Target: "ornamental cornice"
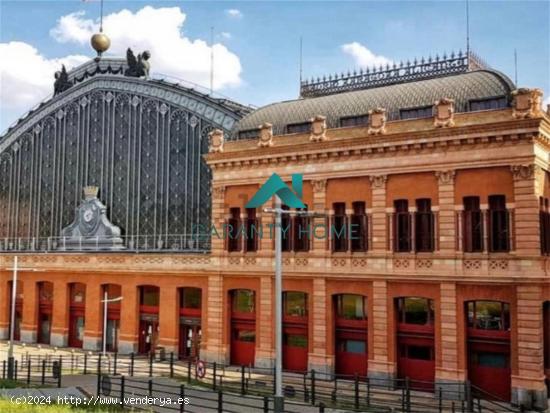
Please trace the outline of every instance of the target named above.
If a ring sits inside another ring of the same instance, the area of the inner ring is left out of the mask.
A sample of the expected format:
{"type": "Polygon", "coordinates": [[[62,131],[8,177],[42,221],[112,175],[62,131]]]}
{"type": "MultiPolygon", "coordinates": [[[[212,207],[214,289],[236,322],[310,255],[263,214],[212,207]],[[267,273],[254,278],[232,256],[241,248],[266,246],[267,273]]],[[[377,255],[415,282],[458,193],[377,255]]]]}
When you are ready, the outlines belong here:
{"type": "MultiPolygon", "coordinates": [[[[341,158],[359,158],[388,155],[395,156],[399,153],[405,154],[409,153],[432,153],[440,151],[457,150],[462,146],[483,145],[495,144],[501,145],[507,142],[517,142],[521,140],[530,140],[541,139],[536,132],[526,132],[524,127],[521,132],[507,129],[509,133],[486,133],[475,136],[468,135],[464,133],[442,138],[417,138],[384,140],[366,139],[348,139],[338,141],[336,146],[331,142],[317,142],[314,146],[298,144],[293,147],[288,146],[279,148],[266,148],[266,156],[262,151],[261,155],[255,150],[253,165],[282,165],[290,161],[294,163],[299,162],[322,162],[328,160],[337,160],[341,158]]],[[[207,162],[213,170],[224,170],[249,166],[252,160],[248,157],[242,158],[243,152],[238,154],[229,152],[206,156],[207,162]]]]}

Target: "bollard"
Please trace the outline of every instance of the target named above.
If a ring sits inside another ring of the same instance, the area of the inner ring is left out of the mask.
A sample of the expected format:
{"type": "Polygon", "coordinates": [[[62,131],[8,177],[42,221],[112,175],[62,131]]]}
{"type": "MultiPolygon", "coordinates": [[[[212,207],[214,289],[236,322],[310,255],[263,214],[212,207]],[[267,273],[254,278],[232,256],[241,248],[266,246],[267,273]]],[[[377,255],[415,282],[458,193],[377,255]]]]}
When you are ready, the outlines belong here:
{"type": "Polygon", "coordinates": [[[154,354],[152,353],[150,353],[149,358],[149,377],[152,377],[153,375],[153,370],[154,354]]]}
{"type": "Polygon", "coordinates": [[[216,380],[217,368],[217,364],[215,361],[213,364],[213,390],[216,390],[216,380]]]}
{"type": "Polygon", "coordinates": [[[218,392],[218,413],[223,413],[223,394],[221,390],[219,391],[218,392]]]}
{"type": "Polygon", "coordinates": [[[101,394],[101,378],[102,380],[101,372],[98,372],[97,379],[97,393],[96,391],[98,398],[101,394]]]}
{"type": "Polygon", "coordinates": [[[148,381],[148,387],[149,397],[152,397],[153,389],[153,381],[154,380],[150,379],[148,381]]]}
{"type": "Polygon", "coordinates": [[[325,404],[321,402],[319,405],[319,413],[324,413],[325,411],[325,404]]]}
{"type": "Polygon", "coordinates": [[[311,371],[311,404],[314,405],[315,405],[316,392],[315,391],[315,371],[313,368],[311,371]]]}
{"type": "Polygon", "coordinates": [[[170,378],[173,378],[174,376],[174,354],[172,351],[170,354],[170,378]]]}
{"type": "Polygon", "coordinates": [[[125,388],[125,377],[123,376],[121,376],[120,391],[120,404],[123,409],[124,406],[125,388]]]}
{"type": "Polygon", "coordinates": [[[130,356],[130,376],[133,377],[134,375],[134,370],[135,354],[132,352],[130,356]]]}
{"type": "Polygon", "coordinates": [[[180,413],[183,413],[185,410],[185,387],[182,383],[180,386],[180,397],[181,401],[180,406],[180,413]]]}
{"type": "Polygon", "coordinates": [[[245,369],[244,365],[241,365],[241,395],[245,395],[245,369]]]}

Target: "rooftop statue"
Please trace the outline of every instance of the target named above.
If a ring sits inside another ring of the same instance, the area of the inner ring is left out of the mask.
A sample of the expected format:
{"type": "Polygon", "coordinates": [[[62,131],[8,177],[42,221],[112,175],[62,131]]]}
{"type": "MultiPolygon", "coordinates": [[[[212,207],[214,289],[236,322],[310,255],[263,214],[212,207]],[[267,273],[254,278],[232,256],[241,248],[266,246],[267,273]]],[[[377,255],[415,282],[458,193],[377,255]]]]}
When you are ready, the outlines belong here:
{"type": "Polygon", "coordinates": [[[149,78],[150,64],[148,60],[151,56],[150,52],[146,50],[140,54],[136,58],[131,48],[127,48],[127,55],[126,53],[128,67],[125,72],[125,76],[134,77],[142,77],[149,78]]]}
{"type": "Polygon", "coordinates": [[[54,95],[57,95],[67,90],[73,86],[73,83],[69,79],[68,74],[64,65],[62,65],[61,71],[55,72],[54,76],[55,80],[54,85],[54,95]]]}

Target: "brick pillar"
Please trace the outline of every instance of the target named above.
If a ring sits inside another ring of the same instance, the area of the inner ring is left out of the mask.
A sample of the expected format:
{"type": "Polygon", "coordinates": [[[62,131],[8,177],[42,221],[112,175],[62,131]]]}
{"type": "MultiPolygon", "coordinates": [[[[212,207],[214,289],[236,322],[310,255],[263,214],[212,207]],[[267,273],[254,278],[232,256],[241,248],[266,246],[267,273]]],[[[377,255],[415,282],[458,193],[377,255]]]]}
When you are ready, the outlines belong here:
{"type": "Polygon", "coordinates": [[[516,375],[512,375],[512,403],[523,406],[527,410],[533,409],[545,412],[548,406],[544,367],[544,359],[543,300],[542,286],[527,286],[518,285],[516,291],[517,301],[516,305],[517,311],[517,362],[518,370],[516,375]]]}
{"type": "Polygon", "coordinates": [[[103,298],[101,285],[93,282],[86,285],[85,310],[85,327],[83,343],[83,348],[87,350],[92,350],[94,351],[101,350],[102,346],[103,322],[103,303],[100,302],[103,298]]]}
{"type": "MultiPolygon", "coordinates": [[[[457,306],[456,283],[440,283],[440,309],[435,321],[440,323],[440,342],[436,343],[437,354],[436,363],[436,385],[440,385],[443,392],[449,388],[448,384],[464,383],[466,379],[466,374],[464,370],[459,368],[458,345],[458,330],[460,323],[457,313],[457,306]]],[[[454,386],[453,390],[446,395],[447,398],[456,398],[458,395],[454,386]]]]}
{"type": "Polygon", "coordinates": [[[223,285],[223,276],[215,274],[208,276],[208,287],[207,298],[208,306],[205,326],[207,331],[205,339],[203,338],[201,345],[201,358],[210,362],[216,362],[225,364],[229,362],[228,346],[223,341],[224,314],[228,314],[224,310],[224,306],[227,306],[224,300],[223,285]]]}
{"type": "Polygon", "coordinates": [[[256,318],[256,329],[259,341],[257,345],[255,359],[255,366],[260,367],[270,368],[274,367],[274,318],[275,320],[274,305],[275,301],[273,280],[271,276],[265,276],[260,279],[260,288],[257,306],[259,310],[259,317],[256,318]]]}
{"type": "Polygon", "coordinates": [[[160,293],[159,320],[159,346],[164,347],[167,353],[174,352],[174,354],[178,354],[179,332],[179,313],[178,290],[175,286],[160,286],[160,293]]]}
{"type": "MultiPolygon", "coordinates": [[[[438,179],[439,217],[438,223],[439,227],[439,252],[445,254],[454,254],[456,242],[456,218],[454,193],[455,173],[454,169],[445,171],[437,171],[436,176],[438,179]]],[[[436,239],[436,245],[438,244],[436,239]]]]}
{"type": "Polygon", "coordinates": [[[386,196],[386,189],[387,175],[369,176],[371,182],[372,188],[372,251],[381,253],[386,252],[387,246],[387,229],[386,196]]]}
{"type": "Polygon", "coordinates": [[[539,215],[539,202],[538,197],[542,191],[540,183],[543,179],[540,176],[541,169],[532,165],[512,165],[511,168],[514,179],[514,197],[515,207],[514,216],[512,222],[515,227],[515,252],[521,256],[540,256],[540,238],[539,215]]]}
{"type": "Polygon", "coordinates": [[[9,288],[9,281],[11,278],[7,272],[2,272],[0,275],[0,340],[4,340],[9,339],[10,307],[10,302],[11,292],[9,288]]]}
{"type": "Polygon", "coordinates": [[[38,323],[38,285],[34,280],[30,279],[28,280],[24,280],[23,301],[23,310],[21,326],[21,341],[27,343],[36,343],[37,339],[38,323]]]}
{"type": "Polygon", "coordinates": [[[135,284],[131,283],[123,283],[121,290],[121,294],[124,298],[121,302],[120,325],[120,329],[118,347],[118,351],[122,354],[128,354],[137,351],[138,347],[139,310],[139,301],[138,290],[135,284]]]}
{"type": "Polygon", "coordinates": [[[313,281],[313,291],[312,304],[313,312],[312,317],[313,319],[311,337],[313,343],[312,347],[312,351],[308,356],[308,369],[312,369],[324,373],[333,373],[334,369],[334,355],[330,355],[328,351],[327,344],[333,338],[327,337],[327,327],[328,313],[330,310],[330,306],[326,291],[326,282],[324,278],[315,278],[313,281]]]}
{"type": "Polygon", "coordinates": [[[388,342],[388,335],[395,333],[392,331],[388,331],[388,305],[390,304],[388,300],[388,290],[386,281],[373,281],[372,306],[373,310],[371,315],[372,319],[373,337],[373,347],[369,354],[369,362],[368,375],[370,378],[387,379],[392,379],[395,377],[396,365],[395,361],[389,361],[388,342]]]}
{"type": "Polygon", "coordinates": [[[69,291],[68,284],[64,281],[54,281],[53,286],[53,299],[52,320],[52,324],[50,340],[50,345],[58,347],[67,347],[68,343],[69,319],[69,291]]]}
{"type": "MultiPolygon", "coordinates": [[[[314,255],[323,256],[327,253],[327,240],[329,232],[328,222],[326,217],[314,217],[312,220],[312,230],[311,251],[314,255]]],[[[327,180],[316,180],[312,181],[313,193],[313,203],[312,210],[316,212],[322,212],[326,210],[326,194],[327,180]]]]}
{"type": "MultiPolygon", "coordinates": [[[[212,255],[221,255],[224,250],[224,241],[225,207],[225,186],[214,186],[212,194],[212,221],[211,225],[216,229],[212,231],[211,240],[211,245],[212,255]]],[[[210,232],[210,229],[204,229],[204,231],[210,232]]]]}

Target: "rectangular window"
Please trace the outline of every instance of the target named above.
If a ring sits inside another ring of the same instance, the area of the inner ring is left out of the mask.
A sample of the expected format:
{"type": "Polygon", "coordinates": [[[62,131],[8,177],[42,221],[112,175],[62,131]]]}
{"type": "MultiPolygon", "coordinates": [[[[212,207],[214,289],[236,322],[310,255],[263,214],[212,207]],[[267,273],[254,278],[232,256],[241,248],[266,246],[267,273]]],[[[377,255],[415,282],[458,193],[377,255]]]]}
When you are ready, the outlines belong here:
{"type": "Polygon", "coordinates": [[[471,111],[491,110],[505,108],[507,107],[507,100],[505,96],[496,97],[483,99],[470,100],[469,105],[471,111]]]}
{"type": "Polygon", "coordinates": [[[415,214],[415,235],[416,243],[415,247],[417,252],[432,252],[434,249],[434,218],[433,213],[431,210],[431,199],[416,199],[417,211],[415,214]]]}
{"type": "MultiPolygon", "coordinates": [[[[292,241],[293,238],[292,234],[293,230],[292,225],[292,217],[288,214],[281,214],[281,223],[282,245],[282,252],[289,252],[293,250],[292,241]]],[[[282,208],[284,211],[288,211],[289,207],[283,204],[282,208]]]]}
{"type": "Polygon", "coordinates": [[[429,118],[433,116],[433,111],[432,106],[426,106],[422,107],[403,109],[400,110],[400,119],[404,120],[407,119],[425,118],[429,118]]]}
{"type": "Polygon", "coordinates": [[[368,234],[366,209],[365,202],[353,202],[353,214],[351,218],[350,228],[351,248],[353,252],[362,251],[367,251],[368,247],[368,234]]]}
{"type": "Polygon", "coordinates": [[[250,342],[254,343],[255,341],[255,331],[251,330],[234,330],[235,338],[237,341],[246,342],[250,342]]]}
{"type": "Polygon", "coordinates": [[[509,304],[497,301],[473,301],[468,303],[467,309],[468,315],[468,327],[480,330],[491,330],[508,331],[510,328],[510,311],[509,304]]]}
{"type": "Polygon", "coordinates": [[[303,335],[286,334],[286,332],[283,336],[283,341],[286,346],[301,348],[307,348],[308,345],[307,336],[303,335]]]}
{"type": "Polygon", "coordinates": [[[362,354],[366,353],[366,343],[365,341],[357,340],[345,340],[344,349],[345,352],[353,353],[362,354]]]}
{"type": "Polygon", "coordinates": [[[434,315],[433,300],[425,298],[415,297],[398,298],[398,309],[399,321],[400,323],[421,325],[433,325],[434,321],[434,315]]]}
{"type": "Polygon", "coordinates": [[[494,368],[509,368],[509,356],[505,354],[499,353],[478,352],[474,354],[474,361],[478,366],[494,368]]]}
{"type": "Polygon", "coordinates": [[[250,290],[235,290],[232,294],[232,308],[233,312],[240,313],[255,313],[255,306],[254,291],[250,290]]]}
{"type": "Polygon", "coordinates": [[[230,208],[230,217],[227,223],[227,248],[229,252],[241,251],[242,247],[242,225],[240,215],[240,208],[230,208]]]}
{"type": "Polygon", "coordinates": [[[540,235],[541,253],[546,255],[550,254],[550,220],[549,199],[547,198],[540,197],[540,210],[539,214],[540,226],[540,235]]]}
{"type": "Polygon", "coordinates": [[[246,222],[246,252],[253,252],[257,251],[258,247],[259,231],[260,231],[259,222],[256,217],[256,208],[247,208],[246,211],[247,215],[246,222]]]}
{"type": "Polygon", "coordinates": [[[411,220],[408,208],[408,200],[396,200],[394,203],[395,212],[394,219],[394,252],[411,252],[411,220]]]}
{"type": "Polygon", "coordinates": [[[334,203],[333,206],[334,214],[330,231],[332,240],[333,252],[344,252],[348,250],[347,222],[347,218],[345,208],[346,207],[345,203],[339,203],[334,203]]]}
{"type": "Polygon", "coordinates": [[[353,116],[340,118],[340,126],[343,127],[359,126],[368,124],[368,115],[361,115],[357,116],[353,116]]]}
{"type": "Polygon", "coordinates": [[[482,252],[484,248],[483,245],[483,226],[482,213],[480,207],[480,199],[476,196],[463,197],[464,208],[463,215],[463,247],[465,252],[482,252]]]}
{"type": "Polygon", "coordinates": [[[417,360],[423,360],[428,361],[433,360],[433,354],[432,347],[428,346],[408,345],[402,345],[400,353],[401,353],[401,357],[417,360]]]}
{"type": "MultiPolygon", "coordinates": [[[[309,230],[309,218],[306,216],[297,215],[293,217],[293,239],[294,251],[299,252],[304,252],[309,251],[310,241],[311,234],[309,230]]],[[[300,211],[306,212],[308,208],[306,204],[305,208],[299,209],[297,210],[300,211]]]]}
{"type": "Polygon", "coordinates": [[[283,299],[284,315],[288,316],[292,316],[303,317],[307,316],[307,294],[302,292],[289,292],[283,292],[283,299]]]}
{"type": "Polygon", "coordinates": [[[348,294],[342,294],[337,296],[336,303],[337,317],[342,318],[348,320],[364,320],[367,318],[366,311],[366,306],[365,299],[362,295],[348,294]]]}
{"type": "Polygon", "coordinates": [[[305,123],[289,124],[286,126],[286,130],[287,134],[300,133],[309,133],[311,129],[311,122],[303,122],[305,123]]]}
{"type": "Polygon", "coordinates": [[[489,229],[489,244],[491,252],[509,252],[509,226],[508,222],[509,218],[504,195],[491,195],[489,198],[488,225],[489,229]]]}

